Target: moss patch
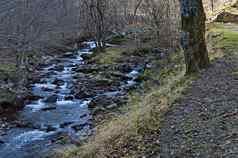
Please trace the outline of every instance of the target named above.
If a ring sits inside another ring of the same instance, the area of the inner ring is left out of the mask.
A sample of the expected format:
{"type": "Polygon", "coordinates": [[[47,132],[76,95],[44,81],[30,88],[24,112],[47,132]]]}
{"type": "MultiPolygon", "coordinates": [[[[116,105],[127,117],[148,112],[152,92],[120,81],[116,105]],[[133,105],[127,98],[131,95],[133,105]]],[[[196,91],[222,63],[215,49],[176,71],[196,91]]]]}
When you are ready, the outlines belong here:
{"type": "Polygon", "coordinates": [[[6,64],[8,63],[4,64],[0,64],[0,71],[5,72],[15,72],[16,71],[16,67],[15,64],[10,63],[6,64]]]}
{"type": "Polygon", "coordinates": [[[0,89],[0,103],[5,102],[14,102],[16,98],[16,94],[14,92],[4,89],[0,89]]]}
{"type": "Polygon", "coordinates": [[[119,59],[120,59],[122,55],[125,50],[122,48],[108,48],[104,51],[106,52],[101,52],[101,53],[94,56],[91,60],[91,62],[95,62],[99,64],[111,64],[115,62],[119,59]]]}
{"type": "Polygon", "coordinates": [[[16,68],[15,64],[6,63],[4,64],[0,64],[0,81],[5,81],[9,79],[11,80],[17,77],[16,74],[16,68]]]}

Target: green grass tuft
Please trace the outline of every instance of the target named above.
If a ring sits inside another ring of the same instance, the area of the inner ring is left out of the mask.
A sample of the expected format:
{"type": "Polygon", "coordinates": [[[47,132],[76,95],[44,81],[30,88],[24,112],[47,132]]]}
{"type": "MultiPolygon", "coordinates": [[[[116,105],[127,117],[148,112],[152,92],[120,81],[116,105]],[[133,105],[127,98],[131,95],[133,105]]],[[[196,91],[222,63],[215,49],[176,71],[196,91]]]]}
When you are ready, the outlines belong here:
{"type": "Polygon", "coordinates": [[[5,63],[7,64],[0,64],[0,71],[7,72],[12,72],[16,71],[16,65],[14,64],[7,63],[9,64],[5,63]]]}

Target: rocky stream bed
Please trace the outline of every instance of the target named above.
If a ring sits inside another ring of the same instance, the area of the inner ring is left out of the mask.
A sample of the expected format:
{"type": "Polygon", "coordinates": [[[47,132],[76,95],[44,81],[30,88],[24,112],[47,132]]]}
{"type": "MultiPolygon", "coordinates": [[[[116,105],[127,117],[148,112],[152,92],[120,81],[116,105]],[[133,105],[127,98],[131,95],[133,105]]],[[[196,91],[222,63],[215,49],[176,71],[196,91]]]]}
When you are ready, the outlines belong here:
{"type": "Polygon", "coordinates": [[[138,85],[138,78],[140,74],[144,70],[145,62],[142,60],[137,60],[111,65],[101,65],[89,63],[85,60],[92,54],[92,50],[95,46],[94,42],[85,42],[85,47],[73,52],[69,52],[57,57],[45,57],[45,63],[40,66],[38,79],[30,86],[34,95],[33,99],[29,104],[25,105],[24,109],[9,117],[2,117],[0,120],[0,158],[38,158],[43,156],[50,151],[61,147],[66,144],[78,144],[89,136],[93,134],[94,130],[94,124],[96,119],[100,119],[99,115],[104,111],[113,109],[123,104],[127,101],[126,95],[128,91],[138,85]]]}

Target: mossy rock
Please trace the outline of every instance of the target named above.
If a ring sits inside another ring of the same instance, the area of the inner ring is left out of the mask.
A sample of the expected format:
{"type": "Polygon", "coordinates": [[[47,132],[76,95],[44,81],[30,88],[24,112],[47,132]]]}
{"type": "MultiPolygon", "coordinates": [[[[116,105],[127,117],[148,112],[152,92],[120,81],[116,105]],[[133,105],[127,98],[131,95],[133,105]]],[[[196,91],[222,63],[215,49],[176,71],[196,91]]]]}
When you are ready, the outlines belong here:
{"type": "Polygon", "coordinates": [[[24,100],[14,92],[9,90],[4,89],[0,89],[0,114],[5,112],[18,110],[18,109],[22,108],[24,104],[24,100]]]}

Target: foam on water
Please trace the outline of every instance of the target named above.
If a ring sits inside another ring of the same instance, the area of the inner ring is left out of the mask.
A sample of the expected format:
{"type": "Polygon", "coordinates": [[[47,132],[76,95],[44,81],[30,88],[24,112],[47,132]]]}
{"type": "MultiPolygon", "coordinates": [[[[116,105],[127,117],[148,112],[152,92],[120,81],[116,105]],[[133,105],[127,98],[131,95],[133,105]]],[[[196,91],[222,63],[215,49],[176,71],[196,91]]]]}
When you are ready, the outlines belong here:
{"type": "Polygon", "coordinates": [[[33,85],[38,88],[45,88],[52,89],[56,88],[56,85],[49,83],[43,84],[37,83],[33,85]]]}
{"type": "Polygon", "coordinates": [[[94,41],[90,41],[88,42],[84,42],[84,44],[87,44],[90,48],[91,49],[97,48],[96,47],[96,42],[94,41]]]}
{"type": "Polygon", "coordinates": [[[10,146],[14,146],[14,147],[19,149],[20,148],[33,142],[36,141],[44,140],[44,137],[50,134],[42,131],[36,130],[34,130],[32,131],[25,132],[17,136],[11,140],[11,142],[7,145],[10,146]]]}
{"type": "Polygon", "coordinates": [[[89,100],[87,101],[83,101],[80,105],[80,107],[84,107],[88,106],[91,101],[89,100]]]}
{"type": "Polygon", "coordinates": [[[127,86],[129,86],[129,87],[137,84],[138,83],[132,80],[129,81],[127,81],[127,86]]]}
{"type": "Polygon", "coordinates": [[[127,76],[129,77],[133,77],[133,78],[138,76],[139,74],[140,73],[136,70],[134,70],[130,72],[127,76]]]}
{"type": "Polygon", "coordinates": [[[63,90],[67,90],[68,83],[66,82],[61,86],[59,87],[63,90]]]}
{"type": "Polygon", "coordinates": [[[70,105],[78,103],[77,102],[70,100],[57,100],[56,104],[59,105],[70,105]]]}

